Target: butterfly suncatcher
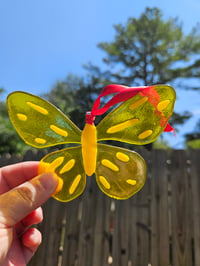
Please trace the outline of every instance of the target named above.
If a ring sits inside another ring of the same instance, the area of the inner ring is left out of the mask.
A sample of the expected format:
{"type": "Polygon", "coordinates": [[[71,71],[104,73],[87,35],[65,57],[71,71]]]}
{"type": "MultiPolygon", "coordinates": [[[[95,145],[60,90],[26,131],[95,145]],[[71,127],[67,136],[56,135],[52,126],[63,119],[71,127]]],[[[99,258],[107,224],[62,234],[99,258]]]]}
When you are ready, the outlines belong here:
{"type": "Polygon", "coordinates": [[[169,125],[168,121],[173,111],[176,95],[174,90],[171,86],[165,85],[156,85],[144,87],[129,87],[113,84],[105,87],[94,103],[92,111],[86,113],[86,122],[83,132],[66,116],[59,110],[49,102],[37,96],[24,92],[17,91],[10,94],[7,99],[7,106],[10,119],[18,133],[25,142],[30,145],[37,148],[43,148],[55,145],[67,143],[76,143],[81,145],[56,151],[46,155],[40,162],[39,169],[39,173],[49,172],[53,172],[63,180],[63,189],[53,196],[57,200],[65,202],[70,201],[82,194],[86,185],[86,175],[90,176],[95,173],[98,186],[106,195],[116,199],[127,199],[140,190],[144,185],[146,178],[146,165],[144,159],[137,153],[127,149],[109,145],[98,143],[99,141],[112,140],[134,144],[143,145],[155,141],[163,131],[171,131],[174,129],[169,125]],[[112,106],[120,103],[120,105],[113,110],[101,120],[97,127],[94,124],[95,116],[103,114],[112,106]],[[114,93],[115,95],[101,108],[99,107],[101,98],[114,93]]]}

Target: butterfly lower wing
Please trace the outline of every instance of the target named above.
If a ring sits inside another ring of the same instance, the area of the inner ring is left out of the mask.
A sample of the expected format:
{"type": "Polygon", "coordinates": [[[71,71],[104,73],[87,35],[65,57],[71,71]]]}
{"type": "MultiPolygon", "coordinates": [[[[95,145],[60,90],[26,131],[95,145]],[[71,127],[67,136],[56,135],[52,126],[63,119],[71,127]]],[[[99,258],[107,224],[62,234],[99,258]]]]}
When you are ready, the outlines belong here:
{"type": "Polygon", "coordinates": [[[104,118],[97,127],[98,133],[98,140],[114,140],[140,145],[146,144],[155,141],[165,128],[171,115],[173,111],[176,96],[173,88],[169,86],[165,85],[155,85],[151,87],[148,87],[144,90],[139,93],[135,96],[121,104],[104,118]]]}
{"type": "Polygon", "coordinates": [[[54,106],[47,101],[37,96],[28,93],[22,92],[14,92],[9,95],[7,99],[7,106],[10,119],[16,130],[23,140],[28,144],[34,147],[38,148],[42,148],[63,143],[80,143],[81,131],[75,126],[71,120],[66,117],[63,113],[54,106]]]}
{"type": "Polygon", "coordinates": [[[140,190],[143,186],[145,182],[146,178],[146,165],[144,159],[140,155],[135,152],[122,148],[102,144],[98,144],[97,164],[96,173],[96,180],[99,187],[105,194],[113,198],[118,199],[127,199],[133,195],[140,190]]]}
{"type": "Polygon", "coordinates": [[[68,148],[48,154],[40,161],[39,170],[39,174],[46,172],[54,172],[57,176],[63,180],[63,185],[62,190],[53,196],[57,200],[67,202],[72,200],[82,194],[85,188],[86,182],[86,177],[82,162],[81,147],[74,147],[72,148],[68,148]]]}

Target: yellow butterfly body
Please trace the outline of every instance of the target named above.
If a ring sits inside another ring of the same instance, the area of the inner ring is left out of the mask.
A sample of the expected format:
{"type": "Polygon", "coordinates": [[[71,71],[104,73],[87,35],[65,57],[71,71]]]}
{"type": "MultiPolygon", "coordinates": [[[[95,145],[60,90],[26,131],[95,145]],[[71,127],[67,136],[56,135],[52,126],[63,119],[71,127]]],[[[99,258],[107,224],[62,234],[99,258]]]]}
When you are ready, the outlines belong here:
{"type": "Polygon", "coordinates": [[[95,173],[96,168],[97,154],[97,131],[95,125],[88,124],[86,123],[81,135],[82,153],[83,159],[83,163],[85,171],[88,176],[90,176],[95,173]]]}

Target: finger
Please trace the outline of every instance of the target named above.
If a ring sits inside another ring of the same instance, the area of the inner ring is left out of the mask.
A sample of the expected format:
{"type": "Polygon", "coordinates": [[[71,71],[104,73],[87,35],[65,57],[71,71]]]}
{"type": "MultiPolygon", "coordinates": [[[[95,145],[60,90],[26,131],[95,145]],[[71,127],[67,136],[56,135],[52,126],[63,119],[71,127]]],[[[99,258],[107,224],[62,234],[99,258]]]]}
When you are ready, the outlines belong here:
{"type": "Polygon", "coordinates": [[[42,222],[43,218],[43,212],[41,207],[39,207],[28,215],[18,223],[15,227],[16,232],[18,236],[20,236],[31,226],[42,222]]]}
{"type": "Polygon", "coordinates": [[[21,162],[23,163],[19,163],[3,167],[0,170],[0,194],[4,193],[13,188],[31,179],[36,176],[37,176],[38,172],[38,170],[39,162],[21,162]]]}
{"type": "Polygon", "coordinates": [[[58,184],[62,182],[62,179],[60,182],[57,176],[52,173],[45,173],[13,189],[5,193],[0,196],[0,222],[6,226],[13,226],[23,219],[25,217],[34,210],[43,204],[52,194],[56,190],[57,186],[61,188],[63,187],[58,184]]]}
{"type": "Polygon", "coordinates": [[[43,212],[41,207],[38,208],[25,217],[22,221],[23,224],[25,228],[27,228],[35,224],[36,224],[40,223],[43,219],[43,212]]]}
{"type": "Polygon", "coordinates": [[[35,228],[30,228],[30,229],[26,231],[22,237],[22,243],[24,247],[23,249],[24,255],[27,264],[29,262],[31,258],[34,254],[41,243],[42,239],[41,233],[35,228]]]}

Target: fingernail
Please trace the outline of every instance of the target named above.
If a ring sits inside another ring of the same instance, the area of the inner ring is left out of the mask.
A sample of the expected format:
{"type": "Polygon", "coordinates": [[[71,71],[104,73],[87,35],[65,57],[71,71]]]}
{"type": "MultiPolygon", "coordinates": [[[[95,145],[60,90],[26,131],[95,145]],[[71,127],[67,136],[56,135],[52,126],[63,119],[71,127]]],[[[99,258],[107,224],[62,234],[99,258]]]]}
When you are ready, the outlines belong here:
{"type": "Polygon", "coordinates": [[[52,195],[53,196],[55,196],[58,192],[62,190],[63,184],[63,180],[61,178],[57,177],[58,181],[58,184],[56,189],[52,195]]]}
{"type": "Polygon", "coordinates": [[[42,185],[45,189],[45,190],[49,191],[53,190],[54,191],[56,187],[56,186],[59,182],[58,181],[58,177],[53,173],[47,173],[40,175],[38,178],[38,179],[42,185]]]}

